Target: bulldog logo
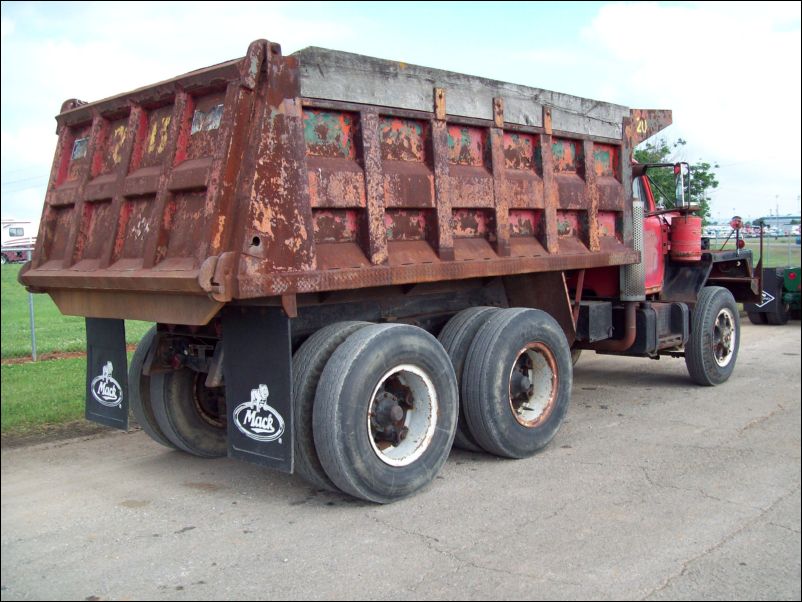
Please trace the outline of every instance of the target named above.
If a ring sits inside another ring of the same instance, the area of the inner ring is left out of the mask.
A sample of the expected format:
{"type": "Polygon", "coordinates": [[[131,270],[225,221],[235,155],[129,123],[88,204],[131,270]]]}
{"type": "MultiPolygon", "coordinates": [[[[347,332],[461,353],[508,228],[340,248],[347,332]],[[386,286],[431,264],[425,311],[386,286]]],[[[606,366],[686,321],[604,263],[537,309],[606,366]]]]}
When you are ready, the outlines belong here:
{"type": "Polygon", "coordinates": [[[267,404],[267,399],[269,395],[267,384],[260,384],[258,388],[251,390],[251,400],[236,406],[233,412],[233,419],[238,430],[251,439],[262,442],[271,442],[277,440],[281,443],[280,439],[285,429],[285,423],[283,418],[274,408],[267,404]]]}
{"type": "Polygon", "coordinates": [[[111,361],[107,361],[102,368],[102,374],[96,377],[91,381],[90,390],[93,398],[101,404],[108,407],[120,407],[123,400],[122,386],[112,377],[113,369],[113,365],[111,361]]]}

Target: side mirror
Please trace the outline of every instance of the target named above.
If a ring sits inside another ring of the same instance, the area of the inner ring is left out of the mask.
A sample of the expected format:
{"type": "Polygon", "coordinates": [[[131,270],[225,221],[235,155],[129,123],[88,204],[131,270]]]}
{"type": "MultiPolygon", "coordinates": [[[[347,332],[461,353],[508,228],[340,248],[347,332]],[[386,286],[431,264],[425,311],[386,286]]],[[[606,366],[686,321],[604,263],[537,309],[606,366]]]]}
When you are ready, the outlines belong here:
{"type": "Polygon", "coordinates": [[[686,173],[687,175],[687,181],[688,195],[690,191],[690,174],[689,165],[686,163],[677,163],[674,165],[675,183],[675,191],[676,203],[678,207],[684,207],[689,203],[686,199],[686,173]]]}

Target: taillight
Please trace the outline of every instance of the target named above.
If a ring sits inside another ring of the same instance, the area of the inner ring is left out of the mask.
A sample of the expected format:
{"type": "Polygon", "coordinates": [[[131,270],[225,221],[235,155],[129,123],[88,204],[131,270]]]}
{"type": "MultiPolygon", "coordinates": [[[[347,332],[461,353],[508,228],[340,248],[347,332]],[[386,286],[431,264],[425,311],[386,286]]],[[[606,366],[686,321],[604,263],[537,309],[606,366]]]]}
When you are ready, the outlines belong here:
{"type": "Polygon", "coordinates": [[[745,246],[745,242],[743,239],[739,239],[737,242],[737,246],[739,249],[743,249],[745,246]]]}

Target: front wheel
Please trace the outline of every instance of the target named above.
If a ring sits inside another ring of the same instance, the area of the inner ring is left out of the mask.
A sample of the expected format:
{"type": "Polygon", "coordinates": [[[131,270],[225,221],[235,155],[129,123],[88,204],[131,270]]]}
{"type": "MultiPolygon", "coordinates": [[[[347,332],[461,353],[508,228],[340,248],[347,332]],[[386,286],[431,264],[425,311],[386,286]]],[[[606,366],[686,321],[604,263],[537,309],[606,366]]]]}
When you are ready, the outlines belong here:
{"type": "Polygon", "coordinates": [[[737,358],[740,341],[740,325],[738,308],[730,291],[724,288],[711,286],[703,288],[693,309],[690,335],[685,350],[685,359],[687,368],[692,379],[698,384],[705,386],[712,386],[725,382],[732,374],[737,358]]]}

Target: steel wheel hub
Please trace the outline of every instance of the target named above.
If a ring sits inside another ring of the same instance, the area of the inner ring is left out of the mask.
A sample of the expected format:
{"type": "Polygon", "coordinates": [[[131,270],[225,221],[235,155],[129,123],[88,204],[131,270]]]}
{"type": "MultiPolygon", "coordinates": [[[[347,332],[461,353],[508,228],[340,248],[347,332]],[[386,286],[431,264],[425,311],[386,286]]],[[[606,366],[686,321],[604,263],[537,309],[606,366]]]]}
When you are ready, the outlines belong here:
{"type": "Polygon", "coordinates": [[[735,319],[730,309],[724,308],[719,313],[714,323],[712,341],[712,350],[716,363],[721,367],[727,366],[732,360],[736,343],[736,336],[735,319]]]}
{"type": "Polygon", "coordinates": [[[535,428],[547,420],[554,408],[557,395],[558,373],[554,356],[550,349],[542,343],[532,342],[518,352],[511,371],[509,381],[509,397],[511,410],[518,423],[528,428],[535,428]]]}
{"type": "Polygon", "coordinates": [[[438,398],[432,381],[419,367],[411,365],[402,365],[394,368],[383,375],[373,393],[368,410],[367,419],[368,436],[373,450],[383,462],[392,466],[405,466],[414,462],[426,451],[434,436],[438,413],[438,398]]]}

